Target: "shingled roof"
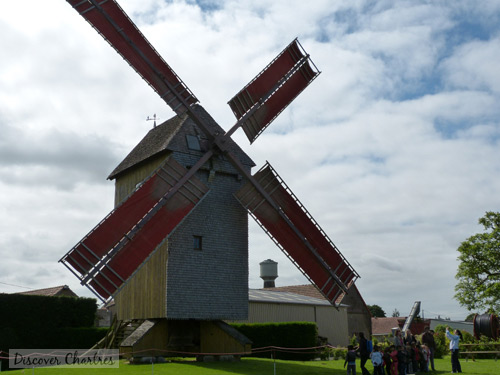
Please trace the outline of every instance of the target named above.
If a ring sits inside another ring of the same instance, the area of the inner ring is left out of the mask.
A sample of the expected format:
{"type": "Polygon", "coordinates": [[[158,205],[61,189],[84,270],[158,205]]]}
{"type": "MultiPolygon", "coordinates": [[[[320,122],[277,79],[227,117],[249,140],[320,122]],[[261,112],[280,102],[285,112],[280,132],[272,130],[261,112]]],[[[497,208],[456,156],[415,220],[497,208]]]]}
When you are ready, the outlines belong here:
{"type": "Polygon", "coordinates": [[[18,294],[29,295],[52,296],[58,297],[62,296],[73,297],[78,297],[78,295],[73,292],[67,285],[63,285],[61,286],[39,289],[15,293],[18,294]]]}
{"type": "MultiPolygon", "coordinates": [[[[288,286],[269,288],[265,288],[265,290],[283,292],[288,292],[310,297],[322,299],[326,299],[318,290],[314,285],[310,284],[304,285],[298,285],[288,286]]],[[[337,304],[341,304],[346,296],[346,293],[342,292],[337,298],[335,302],[337,304]]],[[[359,292],[354,282],[350,287],[357,293],[365,305],[366,305],[359,292]]]]}
{"type": "Polygon", "coordinates": [[[400,317],[383,317],[385,318],[377,317],[373,317],[372,320],[372,335],[388,335],[392,334],[392,330],[396,328],[401,328],[404,324],[406,318],[400,317]]]}
{"type": "Polygon", "coordinates": [[[270,288],[265,288],[262,290],[281,292],[287,292],[314,298],[326,300],[326,299],[317,289],[313,284],[309,284],[307,285],[300,285],[286,286],[270,288]]]}
{"type": "MultiPolygon", "coordinates": [[[[192,153],[193,151],[188,149],[186,141],[181,135],[194,135],[200,137],[202,145],[205,138],[204,134],[189,117],[186,113],[182,115],[174,117],[151,129],[139,143],[111,173],[107,178],[111,180],[115,178],[130,168],[151,158],[160,154],[172,151],[187,153],[192,153]]],[[[200,105],[196,105],[192,108],[198,116],[203,119],[205,124],[215,133],[225,134],[225,132],[205,110],[200,105]]],[[[255,164],[231,138],[228,142],[228,149],[239,158],[242,163],[249,166],[255,166],[255,164]]]]}

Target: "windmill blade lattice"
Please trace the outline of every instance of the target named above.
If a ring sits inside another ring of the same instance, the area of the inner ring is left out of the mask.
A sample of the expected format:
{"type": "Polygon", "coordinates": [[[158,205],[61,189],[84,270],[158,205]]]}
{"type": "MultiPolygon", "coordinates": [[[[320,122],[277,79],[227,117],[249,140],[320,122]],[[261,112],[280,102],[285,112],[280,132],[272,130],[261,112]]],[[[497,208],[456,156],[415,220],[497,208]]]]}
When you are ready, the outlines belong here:
{"type": "Polygon", "coordinates": [[[321,293],[334,305],[340,293],[346,292],[349,287],[359,276],[333,243],[268,162],[253,176],[267,194],[263,196],[249,181],[234,195],[269,236],[321,293]]]}
{"type": "Polygon", "coordinates": [[[154,174],[135,190],[133,194],[107,216],[59,261],[67,267],[97,296],[104,301],[111,297],[149,256],[155,249],[196,206],[210,190],[191,172],[187,170],[172,158],[169,158],[154,174]]]}
{"type": "Polygon", "coordinates": [[[251,144],[270,124],[317,76],[319,72],[296,38],[267,66],[247,85],[228,102],[238,121],[235,127],[242,126],[251,144]]]}
{"type": "Polygon", "coordinates": [[[177,114],[183,114],[188,107],[198,101],[195,96],[152,46],[119,5],[115,1],[79,0],[67,0],[80,15],[85,18],[108,43],[116,50],[177,114]]]}

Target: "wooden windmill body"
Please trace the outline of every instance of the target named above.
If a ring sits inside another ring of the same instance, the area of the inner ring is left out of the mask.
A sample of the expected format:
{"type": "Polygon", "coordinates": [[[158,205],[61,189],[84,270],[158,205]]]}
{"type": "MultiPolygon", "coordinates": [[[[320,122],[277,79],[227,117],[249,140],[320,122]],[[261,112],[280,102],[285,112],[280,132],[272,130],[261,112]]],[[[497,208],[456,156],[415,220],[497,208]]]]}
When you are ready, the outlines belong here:
{"type": "MultiPolygon", "coordinates": [[[[245,183],[240,173],[221,155],[213,157],[197,171],[196,177],[211,190],[196,208],[196,212],[185,217],[172,234],[159,245],[143,265],[114,297],[119,320],[159,318],[211,320],[224,319],[239,320],[246,319],[248,314],[248,215],[232,195],[245,183]]],[[[171,157],[187,169],[192,167],[204,152],[204,139],[201,132],[187,115],[175,117],[152,129],[110,175],[109,179],[115,180],[115,202],[117,206],[130,195],[143,180],[171,157]]],[[[234,143],[231,147],[249,171],[255,163],[234,143]]],[[[217,128],[222,129],[205,113],[206,118],[217,128]]]]}
{"type": "Polygon", "coordinates": [[[174,336],[172,332],[191,331],[189,340],[201,343],[199,348],[235,351],[234,347],[213,332],[223,332],[234,338],[235,334],[219,324],[208,326],[203,322],[246,319],[248,311],[248,239],[247,214],[253,217],[265,232],[333,306],[339,295],[347,291],[359,276],[317,223],[269,163],[252,175],[253,162],[231,139],[232,134],[241,127],[252,144],[268,125],[320,74],[297,39],[293,41],[228,103],[236,117],[236,123],[225,132],[198,103],[198,99],[160,56],[114,0],[67,0],[111,45],[122,56],[174,111],[177,116],[150,131],[108,178],[116,180],[116,208],[59,260],[102,301],[116,300],[119,319],[154,319],[143,326],[143,334],[149,332],[166,346],[174,336]],[[188,326],[182,322],[195,322],[188,326]]]}

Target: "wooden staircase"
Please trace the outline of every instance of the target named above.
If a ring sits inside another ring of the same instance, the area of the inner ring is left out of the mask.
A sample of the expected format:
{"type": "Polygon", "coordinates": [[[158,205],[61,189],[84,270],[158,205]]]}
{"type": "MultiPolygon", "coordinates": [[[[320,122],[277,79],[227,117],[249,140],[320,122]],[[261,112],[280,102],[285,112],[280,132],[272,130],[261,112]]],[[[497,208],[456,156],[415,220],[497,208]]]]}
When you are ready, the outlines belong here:
{"type": "Polygon", "coordinates": [[[120,321],[118,321],[115,314],[112,323],[106,334],[99,342],[94,345],[91,349],[119,349],[121,342],[133,333],[144,321],[139,319],[120,321]]]}

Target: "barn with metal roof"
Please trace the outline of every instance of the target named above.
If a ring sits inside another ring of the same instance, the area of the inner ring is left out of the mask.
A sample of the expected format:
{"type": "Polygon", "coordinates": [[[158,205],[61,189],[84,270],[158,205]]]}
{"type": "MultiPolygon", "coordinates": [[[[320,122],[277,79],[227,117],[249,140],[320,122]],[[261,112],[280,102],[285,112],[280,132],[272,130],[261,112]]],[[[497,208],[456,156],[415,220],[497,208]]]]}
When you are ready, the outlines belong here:
{"type": "Polygon", "coordinates": [[[334,346],[347,346],[349,340],[347,318],[347,305],[339,305],[337,309],[330,304],[326,299],[306,296],[290,292],[286,292],[272,291],[264,289],[249,289],[249,309],[248,320],[244,321],[250,323],[283,322],[302,321],[313,322],[317,324],[319,336],[326,338],[327,342],[334,346]]]}

